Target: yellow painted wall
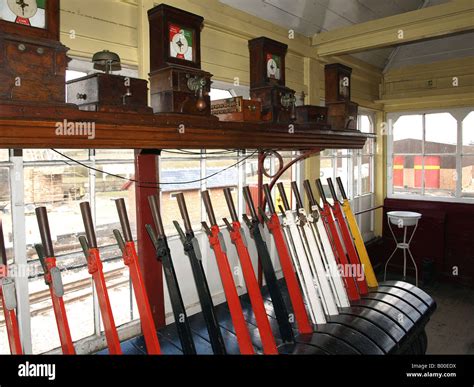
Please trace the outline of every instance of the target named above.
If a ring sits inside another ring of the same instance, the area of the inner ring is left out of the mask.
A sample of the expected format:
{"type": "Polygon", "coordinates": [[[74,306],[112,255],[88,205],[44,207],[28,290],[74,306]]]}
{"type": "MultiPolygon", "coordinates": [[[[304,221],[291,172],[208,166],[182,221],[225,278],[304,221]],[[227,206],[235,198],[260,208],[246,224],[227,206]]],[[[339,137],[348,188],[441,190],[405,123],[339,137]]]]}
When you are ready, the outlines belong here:
{"type": "Polygon", "coordinates": [[[424,109],[434,109],[446,107],[474,106],[474,57],[465,58],[441,61],[430,64],[424,64],[409,66],[389,71],[384,76],[382,88],[382,98],[379,102],[384,103],[384,110],[388,112],[424,109]]]}

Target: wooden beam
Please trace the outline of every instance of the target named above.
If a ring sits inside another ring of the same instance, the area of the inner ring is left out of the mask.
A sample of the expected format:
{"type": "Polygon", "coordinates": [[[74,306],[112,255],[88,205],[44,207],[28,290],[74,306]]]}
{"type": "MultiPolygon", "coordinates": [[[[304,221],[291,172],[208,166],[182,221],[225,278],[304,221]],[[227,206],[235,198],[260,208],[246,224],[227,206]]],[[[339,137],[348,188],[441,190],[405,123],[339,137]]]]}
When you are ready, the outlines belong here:
{"type": "Polygon", "coordinates": [[[379,19],[314,35],[312,39],[312,45],[316,47],[316,51],[319,56],[339,55],[396,45],[468,31],[474,30],[474,2],[470,0],[454,0],[447,3],[379,19]]]}
{"type": "Polygon", "coordinates": [[[203,148],[214,149],[275,149],[298,150],[318,148],[362,148],[368,136],[356,130],[333,130],[327,125],[302,125],[294,124],[292,131],[288,124],[236,122],[223,122],[216,119],[178,114],[130,114],[80,111],[70,107],[37,107],[30,105],[0,105],[0,148],[49,148],[54,147],[71,148],[97,148],[172,149],[176,148],[199,149],[203,148]],[[58,128],[67,125],[77,128],[76,135],[61,132],[58,128]],[[93,124],[94,132],[84,133],[87,123],[93,124]]]}

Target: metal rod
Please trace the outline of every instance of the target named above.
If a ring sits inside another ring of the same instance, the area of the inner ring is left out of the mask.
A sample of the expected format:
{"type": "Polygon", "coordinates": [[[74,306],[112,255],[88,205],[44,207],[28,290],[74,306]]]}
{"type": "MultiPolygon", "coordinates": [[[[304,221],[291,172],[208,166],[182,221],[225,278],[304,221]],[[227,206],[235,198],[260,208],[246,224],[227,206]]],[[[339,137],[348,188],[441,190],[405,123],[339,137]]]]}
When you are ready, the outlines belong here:
{"type": "Polygon", "coordinates": [[[286,211],[290,210],[290,206],[288,200],[283,183],[279,182],[277,185],[284,207],[285,211],[286,211]]]}
{"type": "Polygon", "coordinates": [[[206,210],[211,226],[217,225],[217,224],[214,211],[212,205],[210,197],[209,191],[206,190],[202,192],[202,198],[204,202],[206,210]]]}
{"type": "Polygon", "coordinates": [[[294,181],[290,183],[296,200],[297,209],[299,209],[304,208],[304,207],[301,195],[300,194],[296,181],[294,181]]]}
{"type": "Polygon", "coordinates": [[[384,207],[383,205],[379,205],[381,206],[374,207],[361,211],[354,213],[354,215],[358,215],[369,212],[374,211],[381,208],[385,208],[384,207]]]}
{"type": "Polygon", "coordinates": [[[5,245],[3,230],[3,226],[1,218],[0,219],[0,263],[5,266],[7,265],[7,259],[5,245]]]}
{"type": "Polygon", "coordinates": [[[303,184],[305,192],[310,204],[310,206],[313,206],[318,204],[315,198],[313,191],[311,187],[310,181],[306,179],[307,180],[304,180],[303,184]]]}
{"type": "Polygon", "coordinates": [[[244,198],[248,207],[249,207],[250,212],[251,216],[253,219],[257,219],[258,217],[256,210],[255,205],[252,198],[251,194],[250,189],[248,186],[244,186],[243,189],[244,198]]]}
{"type": "Polygon", "coordinates": [[[129,221],[125,203],[125,200],[122,198],[115,200],[116,206],[118,213],[124,238],[126,242],[130,242],[134,240],[133,239],[129,221]]]}
{"type": "Polygon", "coordinates": [[[266,201],[268,205],[269,211],[271,214],[275,214],[276,213],[274,204],[271,194],[270,188],[268,184],[264,184],[263,187],[263,188],[265,195],[266,201]]]}
{"type": "Polygon", "coordinates": [[[339,202],[336,191],[331,178],[327,178],[327,180],[331,195],[334,201],[335,202],[339,202]]]}
{"type": "Polygon", "coordinates": [[[343,199],[346,200],[348,199],[342,181],[341,177],[337,177],[336,180],[337,183],[343,199]]]}
{"type": "Polygon", "coordinates": [[[46,257],[54,257],[54,251],[52,242],[51,237],[47,211],[45,207],[39,207],[35,209],[35,210],[39,228],[42,243],[46,257]]]}
{"type": "MultiPolygon", "coordinates": [[[[97,242],[93,224],[91,210],[89,202],[84,202],[80,204],[80,206],[81,212],[85,228],[85,231],[88,242],[90,248],[97,248],[97,242]]],[[[45,248],[46,250],[46,245],[45,248]]]]}
{"type": "Polygon", "coordinates": [[[324,203],[328,203],[324,190],[322,183],[320,179],[316,179],[316,186],[324,203]]]}
{"type": "Polygon", "coordinates": [[[118,245],[122,253],[125,251],[125,243],[123,238],[122,235],[119,230],[115,229],[114,228],[113,233],[114,235],[118,245]]]}
{"type": "Polygon", "coordinates": [[[158,205],[158,199],[156,195],[150,195],[149,197],[148,195],[148,200],[152,215],[157,233],[157,238],[162,237],[165,235],[162,221],[158,205]]]}
{"type": "Polygon", "coordinates": [[[184,195],[182,192],[177,194],[177,198],[178,204],[182,219],[184,224],[185,230],[187,233],[192,232],[192,227],[187,209],[186,203],[185,200],[184,195]]]}
{"type": "Polygon", "coordinates": [[[238,222],[239,221],[236,209],[234,203],[231,190],[229,187],[227,187],[223,189],[225,197],[228,206],[232,221],[234,222],[238,222]]]}

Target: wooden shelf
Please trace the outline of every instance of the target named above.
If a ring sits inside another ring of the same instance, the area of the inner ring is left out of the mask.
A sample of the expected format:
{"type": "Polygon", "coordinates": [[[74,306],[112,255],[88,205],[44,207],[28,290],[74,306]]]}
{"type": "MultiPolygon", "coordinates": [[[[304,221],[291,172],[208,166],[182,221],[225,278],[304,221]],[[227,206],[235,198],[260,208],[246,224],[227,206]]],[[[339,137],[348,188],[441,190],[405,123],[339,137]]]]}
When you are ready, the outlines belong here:
{"type": "Polygon", "coordinates": [[[294,133],[290,133],[288,125],[265,123],[224,122],[213,119],[177,114],[150,114],[90,112],[81,111],[70,105],[46,106],[9,104],[1,103],[0,108],[0,148],[100,148],[171,149],[175,148],[186,149],[264,149],[295,150],[337,148],[362,148],[369,135],[353,130],[330,130],[328,126],[314,125],[294,125],[294,133]],[[63,123],[65,119],[68,123],[95,123],[95,139],[89,139],[85,136],[56,135],[57,123],[63,123]],[[179,132],[180,125],[184,125],[184,133],[179,132]]]}

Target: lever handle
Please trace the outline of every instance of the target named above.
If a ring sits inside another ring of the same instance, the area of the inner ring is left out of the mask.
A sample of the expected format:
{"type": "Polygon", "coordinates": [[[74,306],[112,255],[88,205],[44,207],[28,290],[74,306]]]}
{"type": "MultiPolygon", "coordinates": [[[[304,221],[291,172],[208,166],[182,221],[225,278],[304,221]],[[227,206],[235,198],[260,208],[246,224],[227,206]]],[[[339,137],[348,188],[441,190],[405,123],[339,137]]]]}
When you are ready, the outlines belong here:
{"type": "MultiPolygon", "coordinates": [[[[97,248],[97,242],[93,224],[91,211],[89,202],[82,202],[80,205],[81,212],[85,229],[88,245],[92,248],[97,248]]],[[[46,250],[46,245],[45,248],[46,250]]]]}
{"type": "Polygon", "coordinates": [[[286,211],[290,210],[290,206],[288,200],[283,183],[279,182],[277,185],[283,204],[283,206],[286,211]]]}
{"type": "Polygon", "coordinates": [[[316,179],[316,185],[322,199],[324,203],[328,203],[327,200],[322,183],[320,179],[316,179]]]}
{"type": "Polygon", "coordinates": [[[224,193],[228,208],[233,222],[238,222],[238,217],[234,203],[232,195],[231,189],[227,187],[228,188],[224,188],[224,193]]]}
{"type": "Polygon", "coordinates": [[[252,218],[254,219],[258,218],[258,217],[254,203],[251,195],[250,188],[247,186],[246,185],[243,189],[244,198],[248,207],[249,207],[250,213],[252,218]]]}
{"type": "Polygon", "coordinates": [[[82,249],[85,256],[87,258],[89,254],[89,245],[85,236],[81,235],[83,236],[79,236],[79,239],[78,237],[82,249]]]}
{"type": "Polygon", "coordinates": [[[46,257],[54,257],[54,251],[52,242],[51,237],[47,211],[45,207],[39,207],[35,209],[35,210],[39,228],[42,244],[44,251],[46,257]]]}
{"type": "Polygon", "coordinates": [[[156,251],[158,248],[158,240],[151,225],[150,224],[146,224],[145,227],[148,234],[153,245],[156,251]]]}
{"type": "Polygon", "coordinates": [[[49,270],[46,264],[45,259],[45,254],[44,249],[42,244],[35,244],[34,246],[36,251],[44,273],[48,273],[49,270]]]}
{"type": "Polygon", "coordinates": [[[164,229],[159,209],[158,204],[158,200],[156,195],[149,195],[148,200],[151,211],[158,237],[163,237],[165,236],[164,229]]]}
{"type": "Polygon", "coordinates": [[[303,183],[304,189],[306,193],[306,195],[309,201],[311,207],[312,206],[317,205],[317,202],[314,196],[310,183],[310,181],[306,179],[303,183]]]}
{"type": "Polygon", "coordinates": [[[186,232],[188,233],[192,232],[192,228],[190,220],[188,211],[187,210],[185,199],[183,193],[178,193],[177,195],[177,199],[179,208],[186,232]]]}
{"type": "Polygon", "coordinates": [[[276,212],[270,189],[268,184],[264,184],[263,187],[264,192],[267,204],[268,204],[269,211],[271,214],[275,214],[276,212]]]}
{"type": "Polygon", "coordinates": [[[331,195],[334,201],[334,202],[338,202],[338,199],[336,191],[331,178],[327,178],[327,180],[331,195]]]}
{"type": "Polygon", "coordinates": [[[115,229],[114,228],[113,233],[114,235],[118,245],[122,253],[124,253],[125,249],[125,243],[123,238],[122,235],[119,230],[115,229]]]}
{"type": "Polygon", "coordinates": [[[340,191],[341,193],[342,198],[345,200],[349,199],[348,198],[345,191],[344,186],[342,182],[342,181],[341,177],[337,177],[336,180],[337,183],[340,191]]]}
{"type": "Polygon", "coordinates": [[[211,226],[217,225],[217,224],[214,211],[212,205],[209,193],[210,192],[206,190],[202,192],[202,196],[208,216],[211,226]]]}
{"type": "Polygon", "coordinates": [[[305,208],[304,207],[301,195],[300,194],[296,181],[294,181],[290,183],[296,200],[296,203],[297,209],[305,208]]]}
{"type": "Polygon", "coordinates": [[[116,206],[118,213],[125,241],[129,242],[133,241],[130,225],[127,213],[125,202],[123,198],[122,198],[115,200],[116,206]]]}
{"type": "Polygon", "coordinates": [[[1,218],[0,219],[0,263],[5,266],[7,265],[7,260],[5,244],[3,230],[3,226],[1,218]]]}

